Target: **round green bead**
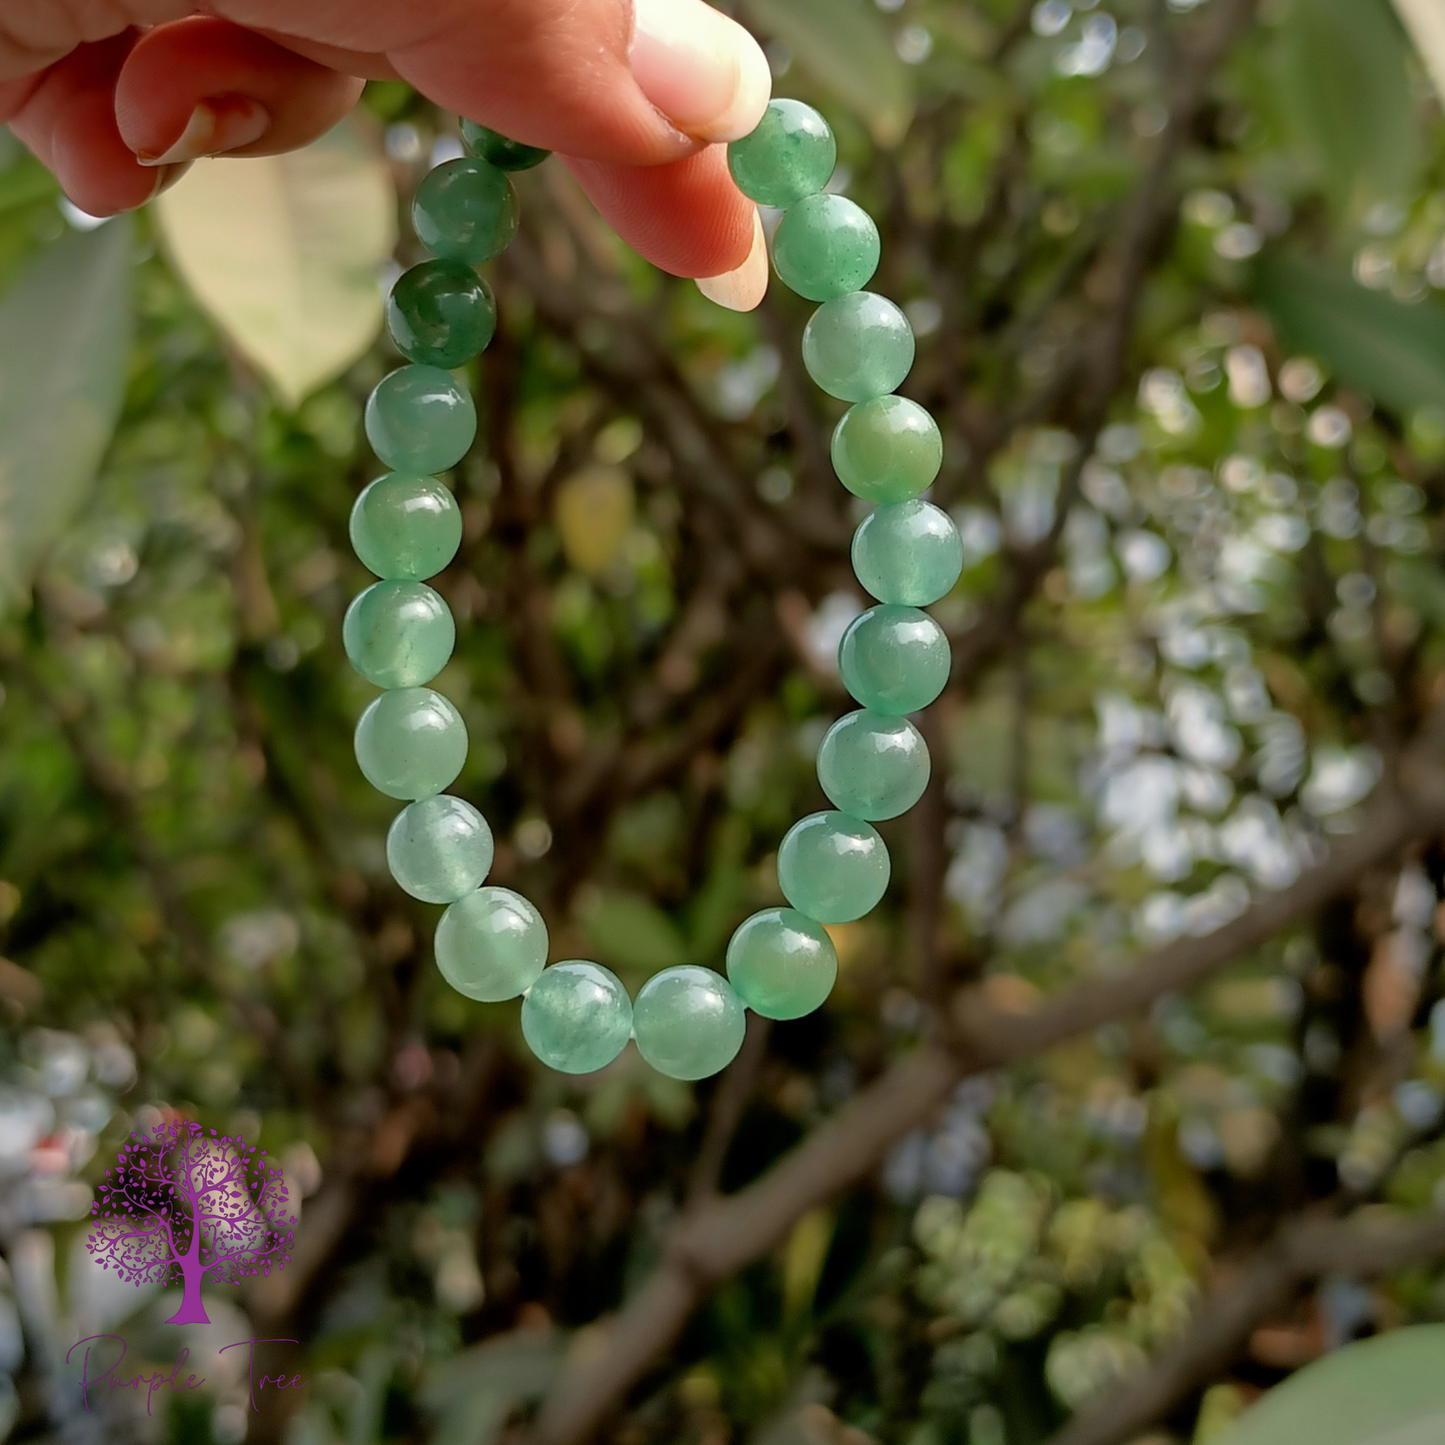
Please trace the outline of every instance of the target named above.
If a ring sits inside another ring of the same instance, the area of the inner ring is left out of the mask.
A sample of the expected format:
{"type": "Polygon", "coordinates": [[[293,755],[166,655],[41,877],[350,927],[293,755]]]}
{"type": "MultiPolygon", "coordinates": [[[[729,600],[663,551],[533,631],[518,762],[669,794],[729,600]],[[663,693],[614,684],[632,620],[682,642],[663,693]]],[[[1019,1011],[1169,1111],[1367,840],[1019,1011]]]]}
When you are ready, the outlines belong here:
{"type": "Polygon", "coordinates": [[[811,107],[792,99],[771,100],[760,123],[749,135],[731,143],[728,148],[728,165],[735,182],[745,195],[761,205],[783,208],[823,189],[834,171],[837,152],[835,137],[823,117],[811,107]]]}
{"type": "Polygon", "coordinates": [[[386,837],[386,855],[392,876],[404,891],[423,902],[448,905],[478,889],[491,869],[494,855],[493,835],[483,815],[467,801],[442,793],[410,804],[395,817],[386,837]]]}
{"type": "Polygon", "coordinates": [[[433,366],[409,365],[390,373],[372,391],[365,409],[365,432],[375,452],[388,467],[417,477],[443,471],[455,465],[467,453],[476,435],[476,413],[470,393],[448,372],[433,366]]]}
{"type": "Polygon", "coordinates": [[[416,687],[384,692],[369,705],[358,722],[354,740],[356,759],[363,774],[379,792],[398,799],[417,800],[442,792],[456,779],[465,761],[468,741],[464,720],[449,700],[428,688],[416,687]]]}
{"type": "Polygon", "coordinates": [[[930,486],[940,471],[943,454],[942,437],[937,423],[926,409],[905,397],[884,394],[852,406],[839,421],[832,436],[831,451],[834,468],[845,487],[855,495],[872,502],[890,504],[910,500],[930,486]]]}
{"type": "Polygon", "coordinates": [[[548,150],[527,145],[503,136],[497,132],[470,120],[462,119],[461,124],[462,139],[468,151],[474,156],[487,161],[503,171],[519,171],[535,167],[551,155],[548,150]]]}
{"type": "Polygon", "coordinates": [[[434,255],[476,266],[500,253],[511,242],[517,230],[518,214],[515,191],[506,173],[486,160],[466,156],[434,167],[419,185],[411,212],[417,237],[434,255]]]}
{"type": "Polygon", "coordinates": [[[851,553],[854,570],[860,583],[871,595],[886,603],[926,606],[942,598],[952,589],[962,572],[963,550],[959,531],[947,513],[920,498],[880,508],[866,516],[855,532],[851,553]]]}
{"type": "Polygon", "coordinates": [[[657,1071],[675,1079],[697,1080],[717,1073],[733,1060],[742,1044],[746,1026],[744,1005],[725,979],[711,969],[694,966],[678,966],[656,973],[640,990],[634,1009],[634,1034],[641,1056],[657,1071]]]}
{"type": "Polygon", "coordinates": [[[593,1072],[616,1060],[629,1039],[633,1023],[633,1007],[623,984],[606,968],[588,961],[565,961],[544,970],[531,987],[521,1008],[521,1027],[527,1043],[538,1060],[563,1073],[580,1074],[593,1072]]]}
{"type": "Polygon", "coordinates": [[[372,482],[360,493],[352,509],[349,526],[350,538],[357,556],[368,569],[385,580],[425,581],[444,569],[456,554],[462,537],[462,515],[451,490],[433,477],[414,477],[390,473],[372,482]]]}
{"type": "Polygon", "coordinates": [[[441,918],[435,934],[434,949],[439,971],[451,986],[463,995],[481,1002],[500,1002],[517,997],[533,987],[544,968],[548,947],[548,933],[540,913],[526,898],[503,887],[478,888],[452,903],[441,918]]]}
{"type": "Polygon", "coordinates": [[[398,348],[412,362],[448,369],[459,367],[485,349],[496,332],[496,305],[489,285],[468,266],[454,260],[436,259],[412,267],[397,280],[389,294],[386,310],[389,330],[398,348]]]}
{"type": "Polygon", "coordinates": [[[947,683],[951,664],[950,646],[940,625],[926,613],[909,606],[883,604],[866,610],[853,620],[840,641],[838,658],[841,677],[850,694],[863,706],[883,715],[899,715],[918,711],[934,701],[947,683]]]}
{"type": "Polygon", "coordinates": [[[808,299],[820,302],[863,288],[875,273],[880,259],[880,241],[877,227],[867,212],[846,197],[821,193],[805,197],[788,209],[775,233],[773,256],[778,275],[791,290],[808,299]]]}
{"type": "Polygon", "coordinates": [[[761,1016],[776,1020],[796,1019],[812,1012],[825,1003],[837,978],[837,959],[833,943],[820,923],[791,908],[774,908],[757,913],[743,922],[731,937],[726,956],[727,976],[742,1002],[761,1016]]]}
{"type": "Polygon", "coordinates": [[[894,303],[872,292],[856,291],[827,301],[815,312],[804,331],[802,349],[805,366],[813,380],[827,393],[849,402],[862,402],[893,392],[910,371],[916,350],[913,332],[904,314],[894,303]]]}
{"type": "Polygon", "coordinates": [[[455,644],[456,632],[452,614],[441,596],[423,583],[404,581],[380,581],[359,594],[350,605],[343,620],[343,644],[355,670],[376,686],[389,689],[416,687],[431,680],[449,661],[455,644]]]}
{"type": "Polygon", "coordinates": [[[885,893],[892,869],[884,840],[869,823],[833,810],[805,816],[790,829],[780,844],[777,861],[778,880],[786,898],[798,912],[821,923],[846,923],[862,917],[873,909],[885,893]]]}
{"type": "Polygon", "coordinates": [[[837,809],[858,818],[876,822],[901,815],[914,805],[922,795],[930,777],[930,761],[926,744],[916,728],[904,718],[878,714],[865,709],[850,713],[833,724],[821,742],[817,757],[818,778],[825,794],[837,809]]]}

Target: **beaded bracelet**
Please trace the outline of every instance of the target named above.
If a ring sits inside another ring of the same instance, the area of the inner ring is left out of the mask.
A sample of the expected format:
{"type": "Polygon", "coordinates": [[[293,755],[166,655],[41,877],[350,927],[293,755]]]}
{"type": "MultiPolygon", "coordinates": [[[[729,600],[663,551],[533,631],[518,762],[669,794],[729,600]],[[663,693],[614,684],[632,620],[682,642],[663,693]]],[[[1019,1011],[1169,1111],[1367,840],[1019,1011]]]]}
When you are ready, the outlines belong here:
{"type": "Polygon", "coordinates": [[[949,516],[920,497],[942,466],[941,431],[925,409],[894,393],[912,366],[916,343],[906,317],[894,303],[864,289],[880,261],[878,228],[855,202],[824,191],[836,165],[836,141],[820,114],[795,100],[774,100],[754,133],[729,146],[730,171],[742,191],[757,204],[784,210],[773,243],[775,270],[790,288],[819,305],[801,343],[805,368],[826,393],[851,404],[831,438],[832,463],[847,490],[876,505],[854,533],[851,559],[860,584],[880,603],[855,618],[840,642],[841,680],[861,707],[833,723],[817,750],[817,778],[836,811],[815,812],[794,825],[778,847],[777,878],[789,905],[756,912],[736,929],[726,950],[727,977],[698,965],[667,968],[646,981],[634,1003],[616,975],[593,961],[547,963],[548,932],[535,906],[511,889],[484,885],[495,852],[489,824],[471,804],[444,791],[460,774],[469,744],[464,721],[450,700],[426,686],[452,656],[456,627],[445,601],[424,582],[448,565],[461,543],[461,514],[451,491],[433,475],[456,466],[474,441],[477,420],[470,393],[449,373],[485,349],[497,324],[493,293],[473,268],[499,254],[518,229],[516,195],[507,172],[536,166],[546,154],[464,121],[467,155],[435,167],[421,184],[412,209],[416,234],[435,256],[403,273],[390,292],[386,313],[392,337],[409,362],[380,381],[366,404],[366,435],[389,472],[366,487],[355,504],[349,531],[358,557],[380,580],[354,599],[344,619],[344,646],[356,671],[384,691],[366,708],[355,730],[355,753],[362,772],[380,792],[408,803],[388,830],[386,849],[391,874],[406,893],[446,908],[435,934],[436,964],[451,986],[472,999],[494,1002],[520,997],[522,1034],[539,1061],[566,1073],[589,1073],[612,1062],[632,1038],[646,1062],[675,1079],[703,1079],[727,1066],[742,1045],[746,1007],[772,1020],[794,1019],[818,1009],[833,988],[838,961],[825,925],[858,920],[880,901],[890,877],[889,853],[872,823],[899,816],[919,801],[930,775],[926,742],[905,715],[930,705],[947,683],[951,654],[942,628],[921,609],[945,596],[962,572],[962,542],[949,516]]]}

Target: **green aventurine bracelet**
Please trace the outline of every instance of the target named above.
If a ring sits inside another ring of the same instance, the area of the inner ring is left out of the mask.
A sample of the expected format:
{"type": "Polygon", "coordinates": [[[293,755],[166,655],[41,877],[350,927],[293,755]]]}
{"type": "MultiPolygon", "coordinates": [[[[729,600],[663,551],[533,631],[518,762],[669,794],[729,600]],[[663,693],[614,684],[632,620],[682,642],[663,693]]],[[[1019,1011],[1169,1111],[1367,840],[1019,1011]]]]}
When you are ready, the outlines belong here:
{"type": "Polygon", "coordinates": [[[402,274],[389,295],[388,326],[409,363],[381,380],[366,405],[366,435],[388,471],[358,497],[349,529],[358,557],[381,580],[356,597],[345,616],[344,643],[353,666],[384,692],[363,712],[354,737],[358,764],[376,789],[408,803],[388,830],[387,861],[399,886],[423,902],[447,905],[434,937],[437,965],[451,986],[475,1000],[522,998],[522,1032],[539,1061],[565,1073],[588,1073],[612,1062],[632,1038],[649,1065],[678,1079],[701,1079],[726,1067],[742,1045],[747,1007],[770,1019],[795,1019],[820,1007],[833,987],[838,962],[825,925],[855,921],[876,906],[889,883],[890,859],[873,822],[899,816],[919,801],[931,772],[926,744],[905,715],[928,706],[943,690],[951,664],[947,639],[923,608],[947,594],[961,573],[960,535],[946,513],[919,498],[942,465],[940,428],[923,407],[893,394],[912,366],[915,338],[900,308],[864,288],[879,264],[879,236],[872,219],[851,200],[824,192],[837,160],[834,137],[818,112],[794,100],[774,100],[756,131],[729,147],[731,174],[749,199],[784,211],[774,239],[774,263],[784,283],[819,305],[803,335],[803,362],[819,387],[852,405],[832,435],[832,459],[847,490],[876,505],[854,534],[851,557],[859,582],[880,603],[855,618],[839,645],[840,676],[860,707],[832,724],[817,752],[818,781],[836,809],[802,818],[785,836],[778,851],[778,882],[791,907],[765,909],[738,926],[726,951],[727,976],[696,965],[667,968],[648,980],[634,1002],[616,975],[590,960],[547,963],[548,931],[535,906],[513,891],[484,884],[493,860],[492,831],[472,804],[444,792],[462,770],[469,739],[452,702],[426,686],[452,656],[456,627],[445,601],[425,583],[455,556],[463,531],[457,501],[434,475],[457,465],[475,439],[472,396],[449,372],[486,348],[497,322],[493,294],[473,268],[500,253],[517,231],[517,200],[508,172],[536,165],[546,154],[464,122],[468,155],[433,168],[420,187],[412,210],[416,232],[435,257],[402,274]]]}

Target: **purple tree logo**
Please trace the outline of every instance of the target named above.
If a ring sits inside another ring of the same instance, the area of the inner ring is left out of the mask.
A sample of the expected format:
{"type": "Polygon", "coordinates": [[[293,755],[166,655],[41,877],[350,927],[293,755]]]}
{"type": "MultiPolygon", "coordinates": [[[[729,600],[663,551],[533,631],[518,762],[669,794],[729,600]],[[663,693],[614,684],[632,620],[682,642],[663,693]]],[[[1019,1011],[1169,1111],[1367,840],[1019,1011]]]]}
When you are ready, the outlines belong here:
{"type": "Polygon", "coordinates": [[[132,1284],[183,1284],[183,1302],[167,1324],[210,1324],[201,1299],[202,1283],[233,1282],[285,1268],[297,1219],[288,1210],[288,1195],[279,1166],[268,1164],[264,1151],[180,1117],[158,1124],[149,1135],[132,1135],[99,1185],[88,1246],[94,1259],[132,1284]]]}

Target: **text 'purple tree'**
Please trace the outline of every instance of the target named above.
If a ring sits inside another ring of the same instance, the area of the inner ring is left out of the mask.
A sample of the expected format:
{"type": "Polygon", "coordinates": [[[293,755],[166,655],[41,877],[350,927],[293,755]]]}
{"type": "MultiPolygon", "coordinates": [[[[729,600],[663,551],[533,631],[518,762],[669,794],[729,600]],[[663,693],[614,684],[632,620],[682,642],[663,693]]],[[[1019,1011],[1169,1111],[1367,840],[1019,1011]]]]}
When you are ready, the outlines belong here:
{"type": "Polygon", "coordinates": [[[201,1298],[201,1284],[234,1282],[280,1269],[289,1261],[295,1223],[281,1169],[268,1163],[265,1151],[187,1120],[175,1118],[157,1125],[149,1134],[133,1134],[99,1184],[88,1245],[94,1259],[133,1284],[183,1285],[183,1302],[168,1324],[209,1323],[201,1298]]]}

